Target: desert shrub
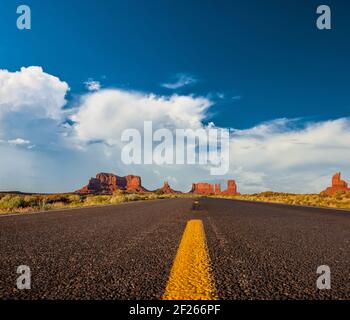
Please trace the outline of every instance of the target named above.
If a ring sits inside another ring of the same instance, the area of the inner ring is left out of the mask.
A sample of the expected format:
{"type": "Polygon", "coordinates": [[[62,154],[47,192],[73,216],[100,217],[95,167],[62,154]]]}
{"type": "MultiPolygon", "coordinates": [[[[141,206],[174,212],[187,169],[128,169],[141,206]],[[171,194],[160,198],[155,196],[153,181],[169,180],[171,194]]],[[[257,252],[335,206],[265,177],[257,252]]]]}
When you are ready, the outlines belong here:
{"type": "Polygon", "coordinates": [[[51,204],[46,204],[42,209],[42,210],[57,209],[64,208],[66,205],[66,203],[62,202],[55,202],[51,204]]]}
{"type": "Polygon", "coordinates": [[[109,201],[111,196],[105,195],[89,195],[91,196],[87,196],[87,198],[85,200],[85,204],[90,205],[94,205],[109,204],[109,201]]]}
{"type": "Polygon", "coordinates": [[[24,208],[26,203],[24,200],[25,199],[21,196],[15,195],[7,195],[1,199],[0,202],[0,208],[7,210],[15,210],[20,208],[24,208]]]}
{"type": "Polygon", "coordinates": [[[140,196],[136,194],[128,194],[126,195],[125,196],[125,201],[135,201],[140,199],[140,196]]]}
{"type": "Polygon", "coordinates": [[[147,199],[151,200],[158,199],[162,199],[171,197],[171,195],[163,194],[165,193],[161,194],[156,194],[152,193],[148,195],[147,198],[147,199]]]}
{"type": "MultiPolygon", "coordinates": [[[[160,194],[152,193],[140,193],[130,194],[122,190],[118,190],[111,195],[92,195],[64,194],[52,194],[48,195],[44,194],[22,195],[12,194],[0,194],[0,213],[16,212],[39,211],[37,210],[44,211],[54,209],[73,207],[99,205],[117,204],[129,201],[146,200],[161,199],[178,197],[183,195],[160,194]]],[[[190,197],[194,195],[186,195],[190,197]]]]}
{"type": "Polygon", "coordinates": [[[274,195],[274,192],[270,191],[265,191],[267,192],[262,192],[260,195],[260,196],[265,198],[266,197],[270,197],[274,195]]]}
{"type": "Polygon", "coordinates": [[[118,189],[113,192],[113,196],[119,196],[117,195],[121,196],[126,194],[126,191],[118,189]]]}
{"type": "Polygon", "coordinates": [[[83,197],[79,195],[76,195],[72,194],[67,196],[67,202],[71,204],[79,204],[83,202],[83,197]]]}
{"type": "Polygon", "coordinates": [[[69,199],[67,195],[59,194],[53,194],[55,195],[51,195],[45,196],[45,202],[48,204],[52,204],[58,202],[63,203],[65,204],[69,202],[69,199]]]}
{"type": "Polygon", "coordinates": [[[39,209],[42,211],[48,210],[52,207],[51,206],[47,201],[48,200],[46,196],[41,196],[43,197],[39,197],[39,209]]]}
{"type": "Polygon", "coordinates": [[[24,198],[25,203],[25,207],[27,207],[36,208],[40,206],[40,198],[37,196],[32,196],[26,195],[24,198]]]}
{"type": "Polygon", "coordinates": [[[125,197],[122,191],[121,193],[119,189],[117,192],[116,190],[110,198],[110,201],[108,201],[112,204],[116,204],[121,203],[125,201],[125,197]]]}
{"type": "Polygon", "coordinates": [[[336,200],[343,200],[341,199],[345,196],[345,192],[343,191],[337,191],[334,197],[336,200]]]}

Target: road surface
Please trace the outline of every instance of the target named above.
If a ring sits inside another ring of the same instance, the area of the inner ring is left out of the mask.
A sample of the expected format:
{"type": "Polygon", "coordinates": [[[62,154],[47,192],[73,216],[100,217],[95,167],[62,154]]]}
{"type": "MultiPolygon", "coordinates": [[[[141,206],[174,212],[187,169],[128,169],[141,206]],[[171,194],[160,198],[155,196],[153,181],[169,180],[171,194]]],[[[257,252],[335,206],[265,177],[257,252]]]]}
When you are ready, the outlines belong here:
{"type": "Polygon", "coordinates": [[[0,217],[0,299],[157,299],[177,297],[184,286],[202,286],[205,296],[221,299],[350,299],[350,212],[335,210],[206,198],[200,198],[196,205],[193,199],[172,199],[130,203],[113,206],[0,217]],[[318,290],[315,282],[319,276],[316,272],[319,265],[328,265],[331,271],[331,290],[318,290]],[[29,266],[31,271],[31,290],[17,290],[16,281],[19,276],[16,272],[19,265],[29,266]]]}

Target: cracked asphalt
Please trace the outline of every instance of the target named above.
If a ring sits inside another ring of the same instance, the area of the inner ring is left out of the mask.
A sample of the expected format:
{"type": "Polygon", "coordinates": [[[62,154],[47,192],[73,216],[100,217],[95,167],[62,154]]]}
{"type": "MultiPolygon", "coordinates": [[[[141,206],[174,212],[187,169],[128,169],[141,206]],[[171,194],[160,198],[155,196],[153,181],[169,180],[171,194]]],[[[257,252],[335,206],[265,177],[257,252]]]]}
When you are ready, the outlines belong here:
{"type": "Polygon", "coordinates": [[[220,299],[350,299],[350,212],[335,210],[206,198],[201,198],[198,205],[193,205],[194,199],[172,199],[130,203],[113,206],[88,208],[32,214],[0,217],[0,299],[162,299],[172,265],[187,222],[191,219],[201,219],[203,223],[216,289],[220,299]],[[18,265],[28,265],[31,269],[32,290],[16,290],[17,269],[18,265]],[[316,270],[319,265],[329,265],[331,272],[331,290],[318,290],[316,286],[317,275],[316,270]]]}

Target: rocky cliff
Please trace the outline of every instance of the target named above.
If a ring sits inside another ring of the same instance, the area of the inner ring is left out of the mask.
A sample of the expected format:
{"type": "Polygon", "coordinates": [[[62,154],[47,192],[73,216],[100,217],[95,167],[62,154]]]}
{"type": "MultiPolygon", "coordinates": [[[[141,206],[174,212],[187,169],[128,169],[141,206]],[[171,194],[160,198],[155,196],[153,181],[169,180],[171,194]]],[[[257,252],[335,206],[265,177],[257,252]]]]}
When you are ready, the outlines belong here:
{"type": "Polygon", "coordinates": [[[146,192],[147,190],[142,186],[141,182],[141,178],[138,176],[130,175],[123,177],[118,176],[110,173],[100,173],[96,175],[96,178],[91,178],[88,184],[79,190],[75,191],[77,193],[85,193],[92,194],[96,193],[107,194],[111,194],[115,191],[120,190],[131,192],[146,192]]]}
{"type": "Polygon", "coordinates": [[[237,188],[236,184],[234,180],[228,180],[227,185],[227,189],[223,191],[221,191],[221,185],[219,184],[203,183],[193,183],[192,186],[190,193],[205,195],[234,195],[238,195],[237,188]]]}
{"type": "Polygon", "coordinates": [[[168,182],[167,181],[165,182],[164,183],[163,187],[160,188],[154,191],[157,193],[167,194],[182,193],[179,191],[177,191],[171,188],[168,182]]]}
{"type": "MultiPolygon", "coordinates": [[[[148,192],[148,190],[143,187],[139,176],[129,175],[123,177],[108,173],[98,173],[95,178],[90,179],[87,185],[80,189],[75,191],[76,193],[85,194],[111,194],[118,190],[129,192],[148,192]]],[[[209,195],[213,194],[220,195],[238,195],[236,184],[234,180],[228,180],[227,185],[227,190],[221,191],[221,184],[199,183],[193,183],[190,193],[205,195],[209,195]]],[[[165,194],[182,193],[171,188],[168,182],[164,182],[164,186],[154,191],[155,192],[165,194]]]]}
{"type": "Polygon", "coordinates": [[[348,187],[348,183],[343,180],[341,180],[341,173],[339,172],[332,177],[332,185],[320,193],[327,194],[333,194],[337,192],[338,191],[345,191],[350,192],[350,188],[348,187]]]}
{"type": "Polygon", "coordinates": [[[228,180],[227,185],[227,189],[220,194],[229,195],[237,195],[241,194],[237,191],[237,186],[235,181],[233,180],[228,180]]]}
{"type": "Polygon", "coordinates": [[[193,183],[192,186],[191,193],[207,195],[216,193],[215,192],[215,188],[213,184],[207,183],[193,183]]]}

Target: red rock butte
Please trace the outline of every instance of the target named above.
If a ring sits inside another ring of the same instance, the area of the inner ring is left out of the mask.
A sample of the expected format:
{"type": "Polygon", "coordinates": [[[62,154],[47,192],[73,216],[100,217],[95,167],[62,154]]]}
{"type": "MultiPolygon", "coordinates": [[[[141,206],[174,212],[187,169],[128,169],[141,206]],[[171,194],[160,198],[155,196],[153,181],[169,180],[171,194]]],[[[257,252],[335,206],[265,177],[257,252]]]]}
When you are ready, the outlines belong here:
{"type": "Polygon", "coordinates": [[[123,177],[118,176],[110,173],[98,173],[95,178],[91,178],[88,184],[82,188],[74,192],[77,192],[75,193],[94,194],[100,193],[105,194],[111,194],[117,190],[121,190],[131,192],[146,192],[147,190],[142,186],[141,182],[141,178],[138,176],[130,175],[123,177]]]}
{"type": "MultiPolygon", "coordinates": [[[[86,186],[74,192],[81,194],[111,194],[116,191],[121,190],[127,192],[134,193],[151,192],[141,185],[141,177],[133,175],[128,175],[123,177],[110,173],[98,173],[95,178],[91,178],[86,186]]],[[[218,195],[238,195],[236,184],[234,180],[228,180],[227,189],[222,192],[220,184],[198,183],[193,183],[190,193],[205,195],[215,194],[218,195]]],[[[153,191],[166,194],[182,193],[171,188],[168,182],[164,182],[164,186],[153,191]]]]}
{"type": "Polygon", "coordinates": [[[210,194],[217,195],[237,195],[241,194],[237,192],[237,186],[235,181],[233,180],[228,180],[227,184],[227,188],[225,191],[221,191],[221,185],[219,184],[203,183],[193,183],[192,186],[190,193],[205,195],[212,195],[210,194]]]}
{"type": "Polygon", "coordinates": [[[332,177],[332,186],[321,192],[321,193],[326,194],[333,194],[339,191],[343,191],[350,192],[350,189],[347,182],[343,180],[341,180],[341,173],[339,172],[332,177]]]}
{"type": "Polygon", "coordinates": [[[155,190],[155,192],[160,193],[168,194],[181,193],[180,191],[177,191],[171,188],[168,182],[167,181],[165,182],[164,183],[163,187],[159,188],[160,189],[155,190]]]}

